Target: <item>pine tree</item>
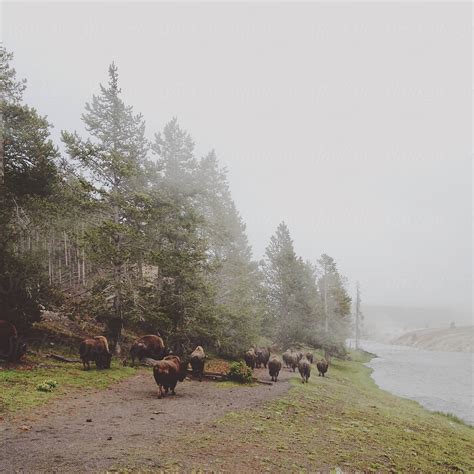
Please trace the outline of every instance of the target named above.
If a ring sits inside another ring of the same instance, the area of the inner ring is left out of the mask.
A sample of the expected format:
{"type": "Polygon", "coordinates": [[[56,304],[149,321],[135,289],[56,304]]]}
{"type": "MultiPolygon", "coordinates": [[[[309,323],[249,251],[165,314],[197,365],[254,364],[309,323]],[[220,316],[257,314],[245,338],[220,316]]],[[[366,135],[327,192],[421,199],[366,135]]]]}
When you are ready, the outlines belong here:
{"type": "Polygon", "coordinates": [[[155,134],[155,139],[151,146],[152,151],[156,154],[158,158],[156,166],[159,173],[163,180],[161,184],[166,186],[167,191],[175,195],[180,195],[188,197],[192,196],[196,191],[196,180],[197,162],[194,156],[194,143],[189,133],[180,127],[175,116],[171,121],[166,124],[162,133],[155,134]]]}
{"type": "Polygon", "coordinates": [[[245,231],[245,226],[232,198],[227,180],[226,171],[220,168],[215,152],[211,151],[199,162],[198,179],[198,198],[195,205],[203,219],[201,231],[209,246],[208,258],[212,269],[209,278],[215,289],[218,319],[218,329],[217,340],[219,352],[228,356],[235,356],[256,342],[256,338],[260,330],[263,307],[261,275],[257,263],[252,261],[252,254],[245,231]]]}
{"type": "Polygon", "coordinates": [[[275,235],[271,237],[269,245],[266,250],[266,256],[263,267],[265,278],[267,296],[270,310],[270,314],[266,321],[266,326],[273,329],[270,335],[274,334],[277,340],[283,344],[289,344],[297,342],[307,342],[311,340],[313,335],[318,311],[317,289],[315,283],[314,270],[311,265],[305,262],[296,255],[288,227],[283,221],[278,227],[275,235]]]}
{"type": "Polygon", "coordinates": [[[132,106],[126,106],[120,96],[121,91],[118,85],[118,70],[113,62],[109,68],[109,81],[107,87],[100,85],[100,94],[93,96],[91,103],[87,103],[82,119],[91,137],[86,140],[81,139],[77,133],[62,132],[62,138],[69,156],[80,164],[103,201],[106,216],[99,226],[91,234],[96,253],[111,263],[113,276],[112,280],[113,290],[113,310],[107,321],[110,336],[117,352],[120,351],[120,341],[124,320],[124,269],[131,260],[139,233],[128,217],[136,208],[137,193],[144,182],[144,170],[148,144],[145,138],[145,124],[141,114],[134,115],[132,106]]]}
{"type": "Polygon", "coordinates": [[[0,45],[0,295],[0,313],[3,319],[8,319],[21,328],[40,318],[40,304],[45,303],[50,295],[50,289],[42,266],[43,248],[31,246],[31,236],[51,213],[51,205],[59,184],[59,176],[56,164],[58,152],[49,138],[50,124],[33,109],[22,103],[22,95],[25,88],[25,81],[17,80],[15,70],[9,66],[12,56],[0,45]]]}

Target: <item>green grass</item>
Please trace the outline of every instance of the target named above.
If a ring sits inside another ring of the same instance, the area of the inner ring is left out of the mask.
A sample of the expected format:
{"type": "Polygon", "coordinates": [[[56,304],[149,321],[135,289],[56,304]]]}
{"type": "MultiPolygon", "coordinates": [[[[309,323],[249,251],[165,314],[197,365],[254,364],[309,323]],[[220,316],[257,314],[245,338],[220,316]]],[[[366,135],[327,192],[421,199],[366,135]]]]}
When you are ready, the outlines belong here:
{"type": "Polygon", "coordinates": [[[260,408],[229,413],[218,421],[204,426],[186,438],[176,440],[179,446],[186,445],[186,453],[181,455],[171,450],[160,453],[163,465],[180,467],[185,470],[200,469],[212,471],[268,471],[275,472],[331,470],[375,472],[474,472],[474,430],[453,417],[426,411],[418,403],[397,397],[379,389],[370,377],[370,369],[363,365],[371,356],[361,353],[352,353],[353,361],[332,361],[327,378],[318,377],[314,368],[309,384],[302,384],[298,377],[292,381],[293,387],[287,395],[260,408]]]}
{"type": "Polygon", "coordinates": [[[94,368],[88,371],[83,371],[81,363],[63,363],[36,357],[28,357],[27,364],[16,366],[12,368],[5,368],[0,366],[0,418],[10,416],[29,408],[44,404],[50,400],[79,390],[98,389],[105,388],[114,383],[134,374],[136,369],[121,366],[118,362],[114,362],[110,370],[103,370],[99,371],[94,368]],[[37,386],[48,380],[58,381],[58,385],[50,392],[37,391],[37,386]]]}

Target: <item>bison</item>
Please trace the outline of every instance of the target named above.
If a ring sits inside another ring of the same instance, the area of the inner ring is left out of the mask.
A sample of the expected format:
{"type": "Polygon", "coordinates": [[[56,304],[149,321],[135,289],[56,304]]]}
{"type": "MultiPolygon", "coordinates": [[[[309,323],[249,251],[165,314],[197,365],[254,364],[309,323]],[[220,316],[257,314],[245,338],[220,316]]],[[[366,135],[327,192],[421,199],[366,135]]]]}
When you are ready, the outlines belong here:
{"type": "Polygon", "coordinates": [[[153,372],[154,378],[159,388],[159,393],[158,398],[162,398],[171,388],[171,393],[175,396],[175,388],[178,381],[182,381],[186,378],[188,362],[183,362],[177,355],[168,355],[162,360],[156,361],[153,367],[153,372]]]}
{"type": "Polygon", "coordinates": [[[291,353],[290,349],[288,349],[283,353],[282,358],[284,363],[287,368],[289,367],[289,357],[291,353]]]}
{"type": "Polygon", "coordinates": [[[282,363],[279,357],[275,355],[273,355],[268,362],[269,374],[271,377],[272,381],[277,382],[277,379],[282,366],[282,363]]]}
{"type": "Polygon", "coordinates": [[[256,367],[259,368],[262,364],[266,369],[270,356],[270,348],[257,348],[256,352],[255,350],[256,356],[256,367]]]}
{"type": "Polygon", "coordinates": [[[297,355],[295,352],[292,352],[288,357],[288,364],[289,368],[293,370],[294,373],[298,364],[298,360],[297,355]]]}
{"type": "Polygon", "coordinates": [[[245,364],[253,370],[255,368],[256,364],[256,356],[255,352],[253,348],[252,348],[246,352],[244,356],[245,364]]]}
{"type": "Polygon", "coordinates": [[[296,353],[298,362],[302,359],[304,355],[303,352],[299,351],[297,352],[296,353]]]}
{"type": "Polygon", "coordinates": [[[190,358],[190,362],[194,376],[199,377],[199,381],[202,381],[203,371],[204,373],[205,358],[206,356],[202,346],[197,346],[195,350],[191,354],[190,358]]]}
{"type": "Polygon", "coordinates": [[[318,375],[324,377],[328,369],[328,363],[325,358],[323,358],[319,361],[318,361],[316,365],[319,373],[318,375]]]}
{"type": "Polygon", "coordinates": [[[90,361],[94,361],[97,369],[110,369],[112,355],[110,351],[106,337],[102,336],[95,336],[94,338],[86,339],[81,342],[79,350],[80,357],[85,371],[90,369],[90,361]]]}
{"type": "Polygon", "coordinates": [[[311,371],[311,365],[307,358],[303,356],[303,357],[298,363],[298,369],[303,383],[308,383],[311,371]]]}
{"type": "Polygon", "coordinates": [[[305,356],[311,364],[313,363],[314,359],[314,357],[312,353],[310,352],[306,352],[305,356]]]}
{"type": "Polygon", "coordinates": [[[165,348],[163,340],[160,336],[154,335],[146,335],[137,339],[133,344],[130,350],[130,354],[132,361],[132,365],[136,364],[135,363],[135,359],[138,359],[140,361],[145,358],[150,358],[158,360],[163,358],[165,355],[165,348]]]}
{"type": "Polygon", "coordinates": [[[16,328],[13,324],[9,322],[4,320],[0,320],[0,357],[6,359],[10,361],[14,361],[18,360],[26,353],[27,347],[25,343],[21,341],[18,336],[16,328]]]}

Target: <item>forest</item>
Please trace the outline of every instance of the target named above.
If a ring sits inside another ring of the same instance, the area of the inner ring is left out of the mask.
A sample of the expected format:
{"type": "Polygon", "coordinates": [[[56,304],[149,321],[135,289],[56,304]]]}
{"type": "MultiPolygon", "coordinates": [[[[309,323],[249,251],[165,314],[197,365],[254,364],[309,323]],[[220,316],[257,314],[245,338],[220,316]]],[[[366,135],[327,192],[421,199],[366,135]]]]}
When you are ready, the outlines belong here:
{"type": "Polygon", "coordinates": [[[108,84],[99,84],[84,107],[81,117],[86,133],[82,135],[73,130],[61,130],[61,143],[52,142],[50,131],[54,124],[23,100],[27,80],[18,77],[12,65],[13,54],[1,45],[0,62],[2,148],[0,156],[0,315],[23,332],[41,318],[42,310],[57,311],[74,320],[91,317],[104,324],[107,336],[115,353],[120,354],[123,331],[128,329],[141,333],[160,333],[176,351],[188,350],[201,343],[218,356],[236,357],[263,338],[282,347],[298,344],[322,349],[334,354],[344,354],[344,344],[351,331],[351,302],[346,283],[333,258],[323,253],[318,261],[311,262],[296,254],[289,227],[282,221],[270,239],[263,260],[255,260],[247,238],[245,225],[232,197],[226,171],[220,164],[216,152],[212,149],[204,156],[196,156],[194,138],[172,117],[161,130],[146,131],[145,117],[123,101],[118,67],[113,63],[108,67],[108,84]]]}

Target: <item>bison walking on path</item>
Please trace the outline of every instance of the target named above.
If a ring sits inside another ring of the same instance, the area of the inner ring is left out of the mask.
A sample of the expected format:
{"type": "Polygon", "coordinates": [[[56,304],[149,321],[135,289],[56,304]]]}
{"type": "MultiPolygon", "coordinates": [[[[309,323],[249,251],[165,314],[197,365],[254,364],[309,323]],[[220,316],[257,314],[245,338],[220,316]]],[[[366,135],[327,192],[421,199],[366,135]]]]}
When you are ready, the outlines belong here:
{"type": "Polygon", "coordinates": [[[319,373],[318,375],[324,377],[328,369],[328,363],[325,358],[323,358],[319,361],[318,361],[316,365],[319,373]]]}
{"type": "Polygon", "coordinates": [[[110,351],[106,337],[102,336],[95,336],[94,338],[86,339],[81,342],[79,350],[80,357],[85,371],[90,369],[90,361],[95,362],[97,369],[109,369],[110,367],[112,355],[110,351]]]}
{"type": "Polygon", "coordinates": [[[16,328],[13,324],[9,322],[4,320],[0,320],[0,357],[7,360],[11,361],[15,361],[20,359],[26,352],[27,347],[25,343],[21,341],[18,336],[16,328]]]}
{"type": "Polygon", "coordinates": [[[255,368],[256,364],[256,355],[254,349],[252,348],[245,353],[244,358],[246,365],[252,369],[252,370],[255,368]]]}
{"type": "Polygon", "coordinates": [[[130,350],[130,354],[132,361],[132,365],[136,364],[135,363],[135,359],[138,359],[140,361],[145,358],[150,358],[158,360],[162,359],[165,355],[165,346],[163,340],[160,336],[154,335],[146,335],[137,339],[133,344],[130,350]]]}
{"type": "Polygon", "coordinates": [[[270,348],[257,348],[255,352],[256,356],[256,367],[259,368],[262,364],[266,369],[270,356],[270,348]]]}
{"type": "Polygon", "coordinates": [[[272,381],[277,382],[278,376],[282,366],[282,363],[279,357],[275,355],[273,355],[268,362],[269,374],[271,377],[272,381]]]}
{"type": "Polygon", "coordinates": [[[286,368],[290,367],[289,366],[289,356],[291,355],[291,351],[292,350],[288,349],[283,353],[282,357],[283,361],[285,364],[286,368]]]}
{"type": "Polygon", "coordinates": [[[303,383],[308,383],[311,371],[311,365],[307,358],[303,357],[298,363],[298,369],[303,383]]]}
{"type": "Polygon", "coordinates": [[[191,365],[194,376],[199,377],[199,381],[202,381],[203,371],[204,373],[205,359],[205,353],[202,346],[197,346],[195,350],[191,353],[190,360],[191,365]]]}
{"type": "Polygon", "coordinates": [[[292,352],[288,357],[288,364],[289,368],[293,370],[294,373],[298,365],[298,361],[297,354],[294,352],[292,352]]]}
{"type": "Polygon", "coordinates": [[[154,378],[159,388],[159,393],[158,398],[162,398],[171,388],[171,393],[175,396],[175,388],[178,382],[184,380],[186,376],[188,362],[182,362],[178,356],[174,355],[168,355],[163,360],[157,361],[153,367],[153,372],[154,378]]]}

